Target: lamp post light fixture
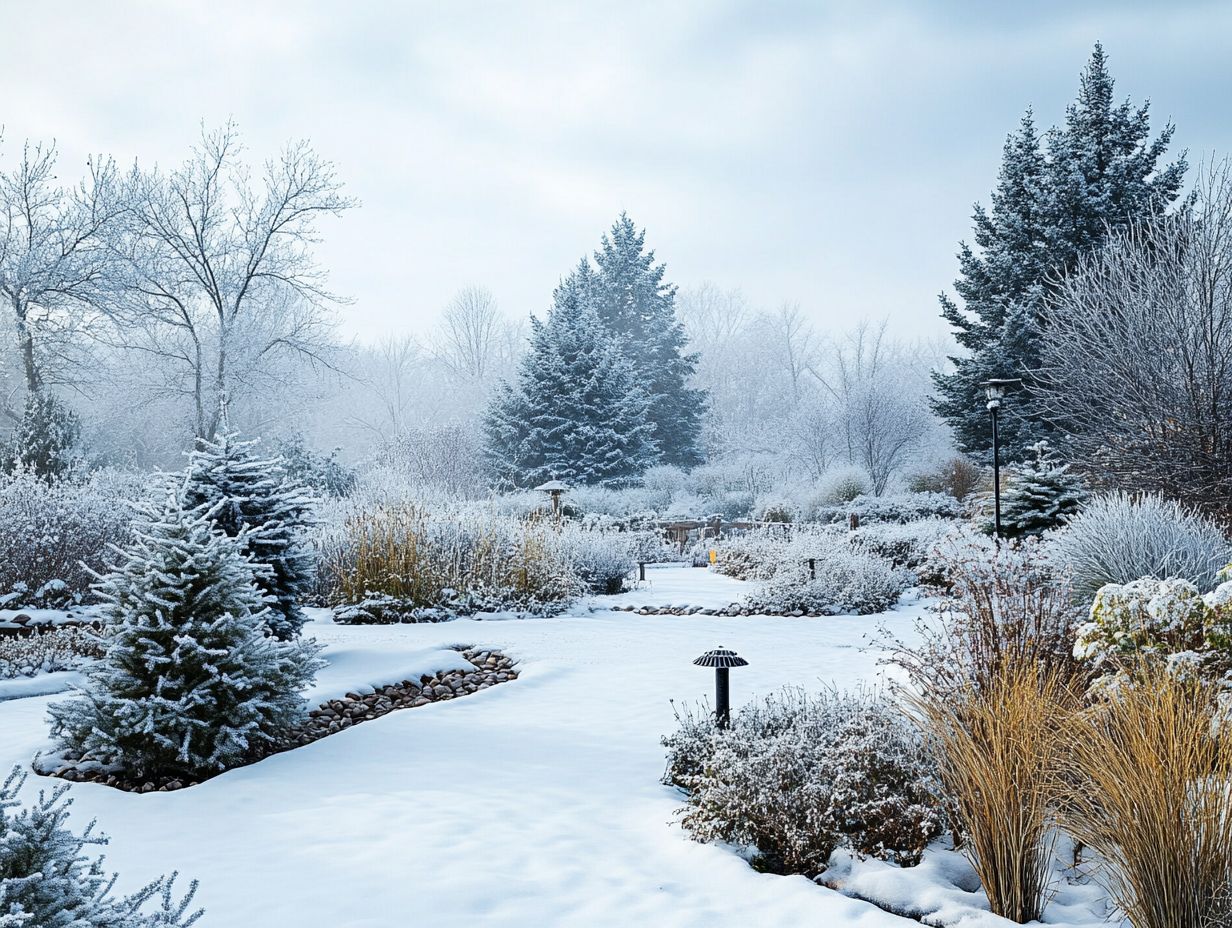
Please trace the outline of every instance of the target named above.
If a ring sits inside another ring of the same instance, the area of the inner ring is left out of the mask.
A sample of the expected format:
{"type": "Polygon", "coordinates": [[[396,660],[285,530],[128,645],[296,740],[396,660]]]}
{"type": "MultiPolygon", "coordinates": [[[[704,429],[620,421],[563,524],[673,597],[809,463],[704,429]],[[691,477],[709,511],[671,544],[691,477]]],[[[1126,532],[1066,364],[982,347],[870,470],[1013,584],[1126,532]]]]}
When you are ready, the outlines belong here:
{"type": "Polygon", "coordinates": [[[733,667],[747,666],[749,662],[732,651],[721,647],[704,653],[693,661],[695,665],[715,668],[716,705],[715,714],[718,728],[727,730],[730,726],[730,704],[729,669],[733,667]]]}
{"type": "Polygon", "coordinates": [[[992,424],[992,443],[994,478],[994,538],[999,542],[1002,538],[999,463],[999,437],[998,420],[1001,404],[1009,388],[1021,385],[1021,379],[991,379],[980,384],[984,389],[987,408],[991,414],[992,424]]]}
{"type": "Polygon", "coordinates": [[[548,493],[551,499],[553,514],[559,521],[562,513],[562,496],[569,488],[566,484],[559,480],[553,479],[534,488],[538,491],[542,491],[548,493]]]}

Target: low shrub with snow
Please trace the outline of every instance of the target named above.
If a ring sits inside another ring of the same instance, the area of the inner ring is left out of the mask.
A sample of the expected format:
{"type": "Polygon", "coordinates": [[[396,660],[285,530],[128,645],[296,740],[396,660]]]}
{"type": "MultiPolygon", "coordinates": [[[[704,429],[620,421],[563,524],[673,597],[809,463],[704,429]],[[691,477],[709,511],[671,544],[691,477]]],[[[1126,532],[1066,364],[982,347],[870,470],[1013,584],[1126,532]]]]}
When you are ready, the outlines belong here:
{"type": "Polygon", "coordinates": [[[93,630],[76,626],[61,626],[29,635],[0,637],[0,680],[43,673],[74,669],[91,660],[101,657],[104,652],[102,642],[93,630]]]}
{"type": "Polygon", "coordinates": [[[578,578],[592,593],[609,594],[618,593],[622,589],[624,581],[636,567],[638,543],[629,533],[623,532],[587,530],[567,523],[560,527],[560,539],[567,561],[578,578]]]}
{"type": "Polygon", "coordinates": [[[1216,582],[1216,573],[1232,559],[1232,544],[1217,525],[1184,505],[1149,494],[1136,496],[1118,493],[1092,499],[1064,528],[1050,536],[1049,550],[1056,563],[1071,572],[1074,593],[1088,601],[1107,583],[1126,583],[1144,577],[1187,579],[1202,590],[1210,590],[1216,582]]]}
{"type": "Polygon", "coordinates": [[[1089,621],[1079,626],[1074,655],[1090,664],[1098,675],[1097,684],[1110,684],[1128,672],[1139,671],[1143,662],[1166,666],[1182,674],[1229,685],[1232,672],[1232,580],[1204,596],[1190,580],[1142,578],[1123,584],[1110,584],[1100,589],[1094,600],[1089,621]]]}
{"type": "Polygon", "coordinates": [[[716,572],[741,580],[752,580],[765,579],[772,575],[783,559],[783,553],[788,543],[788,536],[780,529],[762,529],[728,536],[715,543],[717,558],[713,568],[716,572]]]}
{"type": "Polygon", "coordinates": [[[31,805],[23,807],[20,796],[27,775],[16,767],[0,786],[0,926],[31,928],[188,928],[200,919],[202,910],[189,911],[197,883],[192,883],[183,898],[172,895],[176,876],[162,877],[127,897],[116,897],[111,890],[116,878],[106,876],[101,856],[92,860],[84,850],[107,844],[107,838],[94,833],[93,822],[77,835],[67,825],[71,800],[64,797],[69,788],[66,784],[48,793],[41,792],[31,805]]]}
{"type": "Polygon", "coordinates": [[[91,600],[92,571],[103,571],[113,556],[111,545],[124,545],[129,538],[133,514],[126,502],[140,495],[140,486],[105,472],[83,480],[64,480],[50,484],[26,472],[0,476],[0,606],[58,608],[91,600]]]}
{"type": "Polygon", "coordinates": [[[937,548],[956,533],[955,522],[945,519],[932,518],[902,523],[895,522],[875,523],[864,525],[849,535],[851,543],[856,547],[888,560],[893,566],[910,570],[916,573],[922,582],[931,582],[937,578],[931,565],[937,548]]]}
{"type": "Polygon", "coordinates": [[[825,523],[846,523],[851,514],[857,515],[861,525],[871,523],[905,523],[928,519],[957,519],[962,515],[961,504],[951,495],[932,492],[911,492],[881,496],[860,495],[847,502],[820,508],[815,515],[816,520],[825,523]]]}
{"type": "Polygon", "coordinates": [[[895,568],[884,558],[855,548],[843,540],[827,540],[820,544],[811,538],[786,546],[782,560],[768,579],[759,582],[755,591],[746,597],[747,606],[755,611],[769,614],[812,613],[827,615],[854,614],[865,615],[883,612],[894,606],[910,584],[910,573],[895,568]]]}
{"type": "Polygon", "coordinates": [[[938,782],[923,739],[892,703],[878,693],[823,692],[815,697],[792,688],[742,707],[729,731],[718,730],[710,717],[687,711],[680,716],[681,730],[663,739],[670,759],[665,781],[682,787],[688,794],[680,821],[694,840],[728,842],[749,848],[755,866],[765,871],[813,876],[824,870],[831,855],[838,848],[911,866],[917,863],[926,845],[945,828],[937,799],[938,782]]]}

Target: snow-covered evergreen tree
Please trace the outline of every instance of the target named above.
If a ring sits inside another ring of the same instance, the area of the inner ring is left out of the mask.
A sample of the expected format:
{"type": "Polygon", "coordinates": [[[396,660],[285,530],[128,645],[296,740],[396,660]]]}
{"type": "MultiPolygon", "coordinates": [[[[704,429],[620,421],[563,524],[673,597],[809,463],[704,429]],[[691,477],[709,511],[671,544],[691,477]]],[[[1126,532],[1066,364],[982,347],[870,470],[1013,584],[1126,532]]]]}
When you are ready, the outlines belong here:
{"type": "Polygon", "coordinates": [[[942,313],[966,355],[954,358],[954,371],[936,375],[935,409],[951,425],[960,448],[986,460],[992,438],[979,382],[995,378],[1023,378],[1025,388],[1004,404],[1000,425],[1003,451],[1009,460],[1020,459],[1029,443],[1048,437],[1051,431],[1032,392],[1032,373],[1040,367],[1040,348],[1056,280],[1083,254],[1099,246],[1109,232],[1143,217],[1161,213],[1178,197],[1187,165],[1183,154],[1172,164],[1161,163],[1174,131],[1170,123],[1155,139],[1150,138],[1149,104],[1114,103],[1114,85],[1102,47],[1098,43],[1083,73],[1077,100],[1067,108],[1065,122],[1041,139],[1029,110],[1004,147],[1002,165],[989,211],[977,204],[973,215],[974,247],[963,242],[959,252],[960,277],[954,285],[963,305],[941,294],[942,313]]]}
{"type": "Polygon", "coordinates": [[[41,791],[30,806],[22,809],[19,794],[27,777],[16,767],[0,787],[0,928],[187,928],[198,920],[202,911],[188,912],[197,885],[193,882],[185,896],[177,900],[171,895],[175,876],[160,878],[131,896],[116,898],[110,893],[115,879],[104,872],[102,857],[90,858],[84,852],[87,847],[105,845],[108,839],[95,834],[93,822],[80,834],[73,833],[66,823],[71,800],[66,798],[67,783],[48,793],[41,791]]]}
{"type": "Polygon", "coordinates": [[[1081,482],[1058,457],[1044,440],[1028,447],[1028,460],[1013,470],[1008,485],[1002,496],[1002,530],[1006,538],[1040,534],[1060,526],[1077,513],[1088,496],[1081,482]]]}
{"type": "Polygon", "coordinates": [[[7,470],[23,469],[45,479],[54,479],[64,476],[72,466],[74,453],[80,440],[80,423],[77,415],[53,394],[42,388],[28,393],[22,416],[5,450],[4,465],[7,470]]]}
{"type": "Polygon", "coordinates": [[[269,608],[267,621],[276,637],[287,640],[299,634],[305,619],[300,604],[311,587],[314,567],[313,554],[304,537],[315,502],[309,491],[289,476],[281,458],[265,458],[255,453],[256,441],[240,441],[233,435],[223,435],[212,441],[200,439],[191,458],[184,493],[186,507],[204,506],[212,510],[218,528],[232,538],[244,535],[245,550],[257,566],[257,585],[267,595],[269,608]]]}
{"type": "Polygon", "coordinates": [[[203,777],[250,760],[281,742],[290,728],[302,720],[307,709],[301,694],[320,666],[315,642],[281,642],[268,634],[265,601],[254,580],[253,565],[243,551],[244,537],[232,538],[216,530],[218,512],[205,507],[189,508],[173,493],[161,509],[147,509],[122,564],[101,579],[97,589],[104,601],[106,655],[87,670],[87,684],[78,697],[50,706],[53,734],[64,751],[85,761],[117,766],[129,780],[203,777]]]}
{"type": "Polygon", "coordinates": [[[581,484],[614,487],[630,484],[659,459],[653,424],[648,415],[650,399],[620,345],[600,323],[592,303],[595,275],[586,260],[557,288],[546,321],[533,319],[530,349],[521,364],[516,383],[503,385],[491,404],[485,418],[486,456],[491,470],[501,484],[528,488],[554,478],[581,484]]]}
{"type": "Polygon", "coordinates": [[[635,375],[650,396],[649,420],[654,424],[662,464],[689,468],[702,462],[701,433],[706,401],[705,393],[688,385],[698,363],[698,356],[687,352],[687,335],[675,312],[676,287],[664,281],[665,265],[655,263],[655,252],[645,248],[645,230],[639,231],[631,219],[623,212],[595,252],[594,305],[599,318],[608,331],[621,340],[622,348],[634,367],[635,375]]]}

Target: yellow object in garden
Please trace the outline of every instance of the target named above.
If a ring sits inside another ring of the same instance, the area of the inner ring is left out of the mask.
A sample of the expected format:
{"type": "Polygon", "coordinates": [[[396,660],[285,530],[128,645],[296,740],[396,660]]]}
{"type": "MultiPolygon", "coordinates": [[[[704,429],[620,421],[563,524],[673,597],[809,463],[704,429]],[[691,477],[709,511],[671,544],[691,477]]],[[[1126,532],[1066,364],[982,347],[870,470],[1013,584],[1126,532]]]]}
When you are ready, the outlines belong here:
{"type": "Polygon", "coordinates": [[[711,565],[715,564],[717,560],[717,551],[714,549],[709,549],[709,561],[711,565]]]}

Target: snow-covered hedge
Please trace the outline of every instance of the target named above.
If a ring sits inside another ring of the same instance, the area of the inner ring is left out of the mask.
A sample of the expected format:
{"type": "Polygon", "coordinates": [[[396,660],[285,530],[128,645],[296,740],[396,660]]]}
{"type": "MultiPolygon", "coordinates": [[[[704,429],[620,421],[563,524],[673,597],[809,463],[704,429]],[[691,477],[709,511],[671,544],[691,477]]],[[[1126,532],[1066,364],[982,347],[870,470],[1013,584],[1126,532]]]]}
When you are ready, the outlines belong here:
{"type": "Polygon", "coordinates": [[[910,585],[911,576],[907,571],[895,568],[890,560],[853,542],[846,533],[822,529],[809,531],[798,530],[789,535],[779,529],[753,532],[723,540],[719,545],[715,570],[736,578],[757,581],[753,591],[746,598],[747,606],[760,612],[783,615],[795,612],[830,614],[871,614],[889,609],[910,585]]]}
{"type": "Polygon", "coordinates": [[[87,661],[103,656],[103,646],[97,634],[91,629],[74,626],[61,626],[30,635],[0,637],[0,680],[77,668],[87,661]]]}
{"type": "Polygon", "coordinates": [[[931,518],[906,523],[888,522],[863,525],[849,536],[853,545],[888,560],[896,567],[905,568],[915,572],[922,581],[931,582],[938,578],[932,566],[937,548],[957,533],[957,527],[952,520],[931,518]]]}
{"type": "Polygon", "coordinates": [[[928,843],[943,831],[936,775],[923,739],[894,705],[880,694],[825,692],[812,697],[801,690],[788,689],[742,707],[728,732],[717,730],[709,716],[687,711],[680,716],[681,730],[663,739],[669,755],[665,781],[682,787],[688,794],[681,821],[688,834],[700,841],[724,841],[750,848],[755,867],[773,872],[814,876],[825,869],[831,854],[838,848],[914,866],[928,843]]]}
{"type": "Polygon", "coordinates": [[[129,538],[133,512],[126,502],[139,497],[142,488],[134,481],[107,471],[79,481],[65,480],[50,484],[25,472],[0,476],[0,606],[58,608],[91,600],[92,570],[103,571],[113,557],[112,545],[124,545],[129,538]]]}
{"type": "Polygon", "coordinates": [[[846,523],[850,514],[858,516],[861,524],[876,523],[905,523],[928,519],[958,519],[962,513],[961,504],[951,495],[933,492],[909,492],[882,496],[860,495],[848,502],[819,508],[815,516],[816,520],[825,523],[846,523]]]}
{"type": "Polygon", "coordinates": [[[1219,526],[1184,505],[1149,494],[1137,496],[1120,493],[1095,498],[1070,520],[1066,527],[1050,536],[1049,552],[1058,565],[1070,571],[1075,593],[1089,601],[1100,588],[1110,583],[1125,583],[1145,577],[1186,579],[1206,591],[1215,585],[1217,572],[1232,559],[1232,545],[1219,526]]]}

